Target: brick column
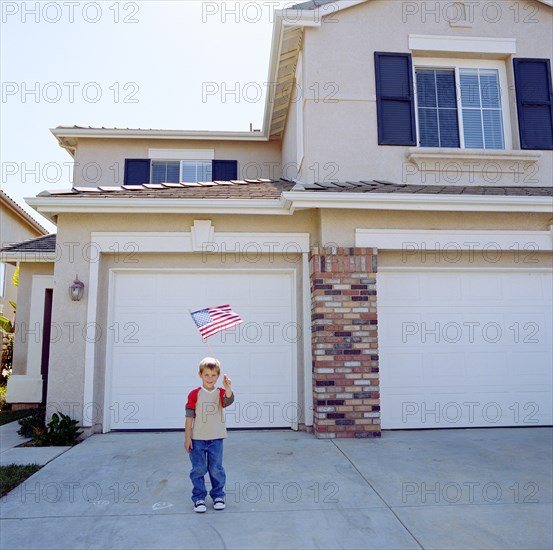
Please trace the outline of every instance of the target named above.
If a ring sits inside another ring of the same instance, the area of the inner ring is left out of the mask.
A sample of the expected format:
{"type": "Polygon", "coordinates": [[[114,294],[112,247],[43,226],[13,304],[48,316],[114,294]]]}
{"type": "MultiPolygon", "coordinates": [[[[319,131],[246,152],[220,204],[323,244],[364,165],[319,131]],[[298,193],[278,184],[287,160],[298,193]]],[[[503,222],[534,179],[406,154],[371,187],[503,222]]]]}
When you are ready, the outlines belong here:
{"type": "Polygon", "coordinates": [[[314,432],[318,438],[349,437],[363,438],[380,436],[380,409],[376,290],[377,250],[370,248],[314,248],[310,255],[312,306],[312,336],[314,395],[314,432]]]}

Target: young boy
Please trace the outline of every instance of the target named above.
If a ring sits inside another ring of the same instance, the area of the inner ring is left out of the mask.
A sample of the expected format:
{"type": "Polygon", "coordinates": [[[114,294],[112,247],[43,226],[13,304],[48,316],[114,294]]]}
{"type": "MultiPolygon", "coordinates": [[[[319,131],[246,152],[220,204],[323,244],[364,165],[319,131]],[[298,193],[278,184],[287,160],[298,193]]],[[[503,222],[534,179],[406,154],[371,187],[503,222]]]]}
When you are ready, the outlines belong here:
{"type": "Polygon", "coordinates": [[[227,435],[223,409],[234,402],[234,396],[231,386],[231,381],[225,373],[223,380],[224,388],[216,388],[215,385],[220,375],[220,361],[214,358],[206,357],[199,364],[199,375],[202,380],[202,386],[190,392],[186,406],[185,441],[184,446],[190,456],[192,467],[190,478],[193,484],[192,500],[195,512],[203,513],[207,510],[205,502],[207,494],[204,477],[208,472],[211,482],[210,495],[213,501],[215,510],[223,510],[225,506],[225,494],[224,489],[226,477],[222,463],[223,455],[223,440],[227,435]]]}

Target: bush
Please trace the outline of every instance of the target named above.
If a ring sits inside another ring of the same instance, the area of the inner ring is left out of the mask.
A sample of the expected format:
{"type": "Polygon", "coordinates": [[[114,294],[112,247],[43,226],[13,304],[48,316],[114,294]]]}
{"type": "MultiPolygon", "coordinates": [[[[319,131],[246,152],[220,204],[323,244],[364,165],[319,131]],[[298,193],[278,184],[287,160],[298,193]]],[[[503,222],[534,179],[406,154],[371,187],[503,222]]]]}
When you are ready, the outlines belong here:
{"type": "Polygon", "coordinates": [[[60,412],[54,413],[50,422],[46,426],[45,421],[45,409],[38,409],[33,414],[23,419],[19,420],[21,427],[18,432],[22,436],[32,439],[35,446],[59,446],[74,445],[77,439],[83,432],[79,431],[77,426],[78,422],[60,412]]]}
{"type": "Polygon", "coordinates": [[[58,413],[54,413],[51,420],[45,428],[39,426],[35,426],[32,431],[31,437],[36,446],[58,446],[75,445],[77,438],[84,432],[78,431],[78,421],[72,419],[68,416],[58,411],[58,413]]]}
{"type": "Polygon", "coordinates": [[[18,431],[18,434],[22,436],[27,438],[31,438],[34,432],[35,428],[40,429],[46,429],[45,420],[45,408],[39,408],[34,410],[30,415],[23,418],[18,421],[21,427],[18,431]]]}

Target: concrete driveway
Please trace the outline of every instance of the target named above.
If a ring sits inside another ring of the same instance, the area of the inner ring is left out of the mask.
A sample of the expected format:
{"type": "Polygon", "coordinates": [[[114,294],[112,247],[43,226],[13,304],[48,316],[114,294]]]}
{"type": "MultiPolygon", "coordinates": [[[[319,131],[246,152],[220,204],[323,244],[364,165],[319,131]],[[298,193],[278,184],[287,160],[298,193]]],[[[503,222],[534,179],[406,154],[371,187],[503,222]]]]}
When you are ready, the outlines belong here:
{"type": "Polygon", "coordinates": [[[472,429],[386,432],[381,440],[317,440],[310,434],[287,431],[231,431],[224,450],[227,475],[227,510],[216,512],[209,506],[207,514],[194,514],[190,499],[189,462],[183,451],[183,433],[114,433],[94,436],[59,456],[2,500],[1,549],[71,548],[75,549],[210,548],[370,548],[549,549],[553,547],[552,462],[553,430],[548,428],[472,429]]]}

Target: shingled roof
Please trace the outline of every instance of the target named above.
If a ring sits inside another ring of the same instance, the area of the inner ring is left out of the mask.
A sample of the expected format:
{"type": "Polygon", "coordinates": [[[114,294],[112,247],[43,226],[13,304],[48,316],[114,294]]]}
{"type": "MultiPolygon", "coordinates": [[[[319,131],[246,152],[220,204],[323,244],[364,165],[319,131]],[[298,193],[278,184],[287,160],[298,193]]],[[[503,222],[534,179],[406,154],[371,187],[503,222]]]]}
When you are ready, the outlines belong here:
{"type": "Polygon", "coordinates": [[[274,181],[268,179],[242,180],[188,183],[175,183],[87,187],[75,187],[71,189],[43,191],[38,197],[51,196],[60,196],[104,198],[130,198],[134,199],[151,198],[177,199],[181,198],[190,199],[235,199],[278,200],[283,192],[291,190],[294,186],[294,182],[283,180],[274,181]]]}
{"type": "Polygon", "coordinates": [[[10,244],[0,249],[0,252],[8,252],[12,253],[29,252],[33,253],[38,252],[55,252],[56,240],[56,234],[50,234],[38,238],[30,239],[17,243],[10,244]]]}
{"type": "Polygon", "coordinates": [[[391,182],[370,180],[335,182],[322,182],[310,184],[298,183],[287,180],[242,180],[190,183],[178,183],[85,187],[75,187],[70,189],[43,191],[39,197],[64,196],[88,198],[123,198],[140,199],[144,198],[183,199],[231,199],[279,200],[283,192],[293,191],[298,192],[370,194],[448,195],[553,197],[553,187],[535,187],[511,186],[507,187],[487,186],[456,186],[401,184],[391,182]]]}

